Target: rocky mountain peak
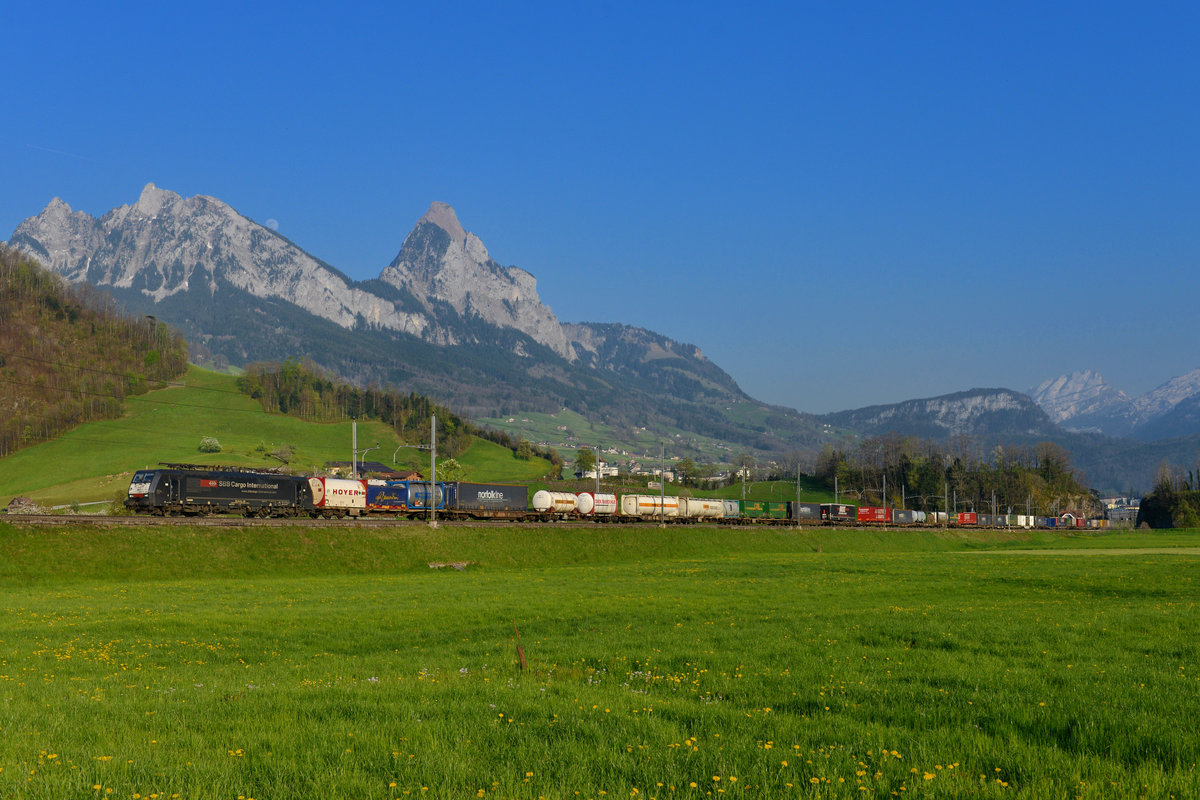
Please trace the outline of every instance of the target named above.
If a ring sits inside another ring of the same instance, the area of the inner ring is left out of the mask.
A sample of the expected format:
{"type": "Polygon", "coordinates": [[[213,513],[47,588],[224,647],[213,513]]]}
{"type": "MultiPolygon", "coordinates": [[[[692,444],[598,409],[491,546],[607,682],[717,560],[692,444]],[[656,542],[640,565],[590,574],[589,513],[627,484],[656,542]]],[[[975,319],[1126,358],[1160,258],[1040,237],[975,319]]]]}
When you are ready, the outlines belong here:
{"type": "Polygon", "coordinates": [[[166,207],[182,200],[181,196],[171,191],[160,189],[151,182],[146,184],[133,209],[143,216],[152,218],[157,216],[166,207]]]}
{"type": "Polygon", "coordinates": [[[461,244],[465,243],[467,234],[458,219],[455,210],[449,204],[435,200],[417,223],[427,222],[437,226],[449,234],[451,241],[461,244]]]}
{"type": "Polygon", "coordinates": [[[1112,412],[1125,409],[1129,403],[1129,398],[1106,381],[1100,373],[1090,370],[1073,372],[1044,382],[1031,391],[1031,395],[1055,422],[1065,422],[1074,418],[1112,412]]]}
{"type": "Polygon", "coordinates": [[[57,197],[38,216],[23,220],[12,236],[11,245],[40,259],[46,266],[72,280],[134,292],[157,303],[194,294],[193,304],[210,305],[223,288],[240,290],[258,298],[282,298],[346,329],[361,319],[384,328],[398,329],[419,335],[428,327],[425,318],[396,308],[393,303],[350,286],[346,279],[276,234],[241,215],[218,199],[198,195],[187,199],[148,182],[135,204],[116,207],[97,220],[84,212],[74,212],[57,197]]]}
{"type": "Polygon", "coordinates": [[[527,271],[514,267],[505,267],[493,260],[480,239],[463,228],[454,209],[446,203],[434,202],[407,237],[398,255],[381,273],[380,280],[406,292],[416,299],[430,315],[437,316],[436,302],[445,303],[464,319],[476,316],[493,325],[519,330],[570,361],[576,360],[576,352],[559,320],[538,296],[535,278],[527,271]]]}
{"type": "Polygon", "coordinates": [[[1183,401],[1200,394],[1200,369],[1195,369],[1170,380],[1135,400],[1134,405],[1140,415],[1149,417],[1166,413],[1183,401]]]}

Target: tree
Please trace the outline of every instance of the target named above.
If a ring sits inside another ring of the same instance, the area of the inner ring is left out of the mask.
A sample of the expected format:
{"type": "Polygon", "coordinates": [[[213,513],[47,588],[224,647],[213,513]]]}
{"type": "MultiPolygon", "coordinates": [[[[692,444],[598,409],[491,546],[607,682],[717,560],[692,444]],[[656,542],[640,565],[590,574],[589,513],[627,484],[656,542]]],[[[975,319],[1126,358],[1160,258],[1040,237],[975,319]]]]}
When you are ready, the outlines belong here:
{"type": "Polygon", "coordinates": [[[531,443],[523,437],[519,442],[516,448],[515,453],[516,458],[527,461],[531,459],[533,455],[533,449],[531,443]]]}
{"type": "Polygon", "coordinates": [[[693,460],[685,457],[676,464],[675,470],[678,482],[682,484],[687,480],[694,480],[696,476],[696,467],[693,460]]]}
{"type": "Polygon", "coordinates": [[[460,463],[454,458],[448,458],[437,461],[437,476],[440,481],[447,481],[451,482],[460,480],[464,474],[464,469],[460,463]]]}
{"type": "Polygon", "coordinates": [[[578,449],[575,456],[575,471],[579,473],[585,473],[596,468],[596,457],[592,450],[586,446],[578,449]]]}

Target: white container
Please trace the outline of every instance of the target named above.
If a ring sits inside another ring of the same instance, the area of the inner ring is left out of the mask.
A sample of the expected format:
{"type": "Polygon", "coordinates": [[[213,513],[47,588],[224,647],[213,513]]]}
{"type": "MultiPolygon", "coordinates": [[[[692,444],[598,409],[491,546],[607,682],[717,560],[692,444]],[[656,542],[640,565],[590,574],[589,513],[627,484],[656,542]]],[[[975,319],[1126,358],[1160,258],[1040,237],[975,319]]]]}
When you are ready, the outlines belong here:
{"type": "Polygon", "coordinates": [[[661,517],[672,518],[679,516],[678,497],[666,497],[665,500],[656,495],[624,495],[620,497],[621,515],[629,517],[637,517],[649,519],[661,517]]]}
{"type": "Polygon", "coordinates": [[[724,517],[725,509],[724,502],[718,499],[696,498],[679,498],[679,515],[683,517],[701,519],[715,519],[724,517]]]}
{"type": "Polygon", "coordinates": [[[545,490],[539,490],[532,496],[531,505],[533,510],[539,512],[574,513],[576,509],[576,495],[566,492],[553,492],[545,490]]]}
{"type": "Polygon", "coordinates": [[[576,497],[576,509],[578,513],[585,516],[598,515],[611,515],[616,513],[618,506],[617,496],[613,494],[586,492],[581,492],[576,497]]]}
{"type": "Polygon", "coordinates": [[[318,508],[322,508],[348,510],[352,512],[365,511],[366,507],[366,486],[364,481],[345,479],[321,477],[315,477],[308,480],[313,493],[314,505],[318,508]]]}

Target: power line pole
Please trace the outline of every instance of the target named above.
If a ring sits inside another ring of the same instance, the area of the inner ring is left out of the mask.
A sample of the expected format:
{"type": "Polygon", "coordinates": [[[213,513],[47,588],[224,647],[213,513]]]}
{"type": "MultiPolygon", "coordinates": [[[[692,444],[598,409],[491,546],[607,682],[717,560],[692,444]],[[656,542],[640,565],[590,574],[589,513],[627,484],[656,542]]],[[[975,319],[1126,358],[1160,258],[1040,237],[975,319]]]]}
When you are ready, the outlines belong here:
{"type": "Polygon", "coordinates": [[[430,520],[429,525],[432,529],[437,527],[436,512],[436,460],[437,456],[436,443],[436,415],[431,415],[431,465],[430,488],[430,520]]]}

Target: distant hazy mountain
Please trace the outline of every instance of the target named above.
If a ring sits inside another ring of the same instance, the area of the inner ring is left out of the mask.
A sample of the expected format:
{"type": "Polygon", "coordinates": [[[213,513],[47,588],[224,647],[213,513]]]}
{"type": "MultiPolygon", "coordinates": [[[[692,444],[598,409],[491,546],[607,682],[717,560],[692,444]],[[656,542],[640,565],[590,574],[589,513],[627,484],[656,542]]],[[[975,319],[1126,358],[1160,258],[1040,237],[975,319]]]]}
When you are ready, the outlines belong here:
{"type": "MultiPolygon", "coordinates": [[[[1148,491],[1153,485],[1159,463],[1193,464],[1200,450],[1200,433],[1150,442],[1107,436],[1099,433],[1069,431],[1054,422],[1030,396],[1004,389],[976,389],[943,396],[823,415],[819,418],[829,425],[865,436],[881,436],[891,433],[941,441],[964,435],[982,444],[985,450],[995,444],[1031,445],[1046,440],[1060,445],[1070,453],[1073,465],[1095,489],[1105,493],[1123,494],[1148,491]]],[[[1200,397],[1178,403],[1173,410],[1159,419],[1167,420],[1176,416],[1193,420],[1200,418],[1200,397]]],[[[1095,380],[1084,377],[1076,385],[1082,386],[1095,380]]]]}
{"type": "Polygon", "coordinates": [[[1027,395],[1004,389],[973,389],[938,397],[914,400],[822,415],[821,420],[835,427],[848,428],[865,435],[881,435],[892,432],[938,440],[960,435],[987,438],[1005,438],[1018,439],[1049,438],[1062,433],[1041,408],[1027,395]]]}
{"type": "Polygon", "coordinates": [[[1200,432],[1197,420],[1200,403],[1200,368],[1173,379],[1145,394],[1132,398],[1108,384],[1099,373],[1088,371],[1076,372],[1043,383],[1031,392],[1032,396],[1054,421],[1073,431],[1102,433],[1109,436],[1130,437],[1145,441],[1192,435],[1200,432]]]}
{"type": "Polygon", "coordinates": [[[732,403],[752,402],[731,378],[697,348],[644,329],[605,323],[562,324],[538,296],[535,278],[523,269],[498,265],[477,236],[464,230],[451,206],[434,202],[405,239],[395,259],[373,280],[357,282],[213,197],[186,198],[148,184],[135,205],[121,206],[98,218],[73,210],[59,198],[17,227],[9,242],[67,278],[107,288],[130,309],[173,323],[186,334],[197,358],[227,359],[232,364],[304,356],[358,383],[377,381],[428,393],[473,416],[568,407],[618,425],[677,428],[759,449],[778,449],[816,442],[814,418],[758,404],[769,425],[752,425],[727,418],[724,412],[732,403]]]}

